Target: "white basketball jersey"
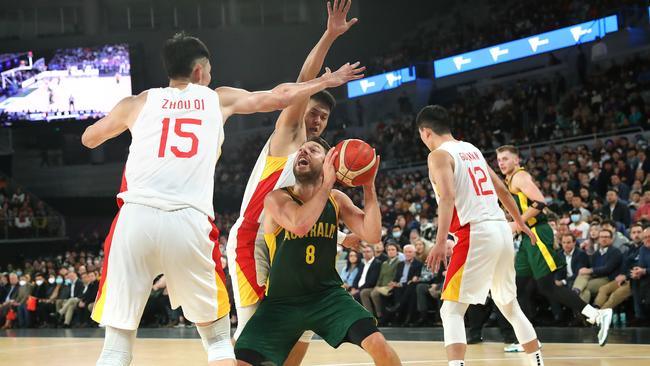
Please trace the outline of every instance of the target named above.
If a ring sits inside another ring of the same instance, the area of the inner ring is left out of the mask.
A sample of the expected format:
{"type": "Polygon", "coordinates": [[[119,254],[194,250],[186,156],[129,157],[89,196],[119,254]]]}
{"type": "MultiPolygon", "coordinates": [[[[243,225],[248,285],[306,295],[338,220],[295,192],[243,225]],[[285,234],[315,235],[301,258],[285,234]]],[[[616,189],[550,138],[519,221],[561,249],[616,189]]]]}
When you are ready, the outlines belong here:
{"type": "Polygon", "coordinates": [[[125,202],[142,204],[168,211],[192,207],[214,219],[213,196],[215,167],[220,155],[224,136],[223,125],[219,97],[215,91],[207,87],[190,84],[185,89],[169,88],[155,88],[148,91],[146,102],[139,116],[131,129],[132,141],[125,170],[125,190],[117,196],[125,202]]]}
{"type": "MultiPolygon", "coordinates": [[[[438,149],[448,152],[454,160],[455,209],[450,228],[450,232],[455,232],[469,223],[476,223],[488,220],[505,220],[505,215],[498,203],[498,199],[489,171],[486,161],[481,152],[472,144],[460,141],[449,141],[442,144],[438,149]]],[[[432,184],[437,198],[439,197],[435,184],[432,184]]]]}
{"type": "Polygon", "coordinates": [[[285,157],[273,157],[269,155],[271,138],[269,138],[261,151],[247,183],[240,211],[240,220],[245,219],[261,223],[262,219],[262,211],[266,194],[276,189],[289,186],[295,184],[295,178],[293,174],[293,166],[297,151],[285,157]]]}

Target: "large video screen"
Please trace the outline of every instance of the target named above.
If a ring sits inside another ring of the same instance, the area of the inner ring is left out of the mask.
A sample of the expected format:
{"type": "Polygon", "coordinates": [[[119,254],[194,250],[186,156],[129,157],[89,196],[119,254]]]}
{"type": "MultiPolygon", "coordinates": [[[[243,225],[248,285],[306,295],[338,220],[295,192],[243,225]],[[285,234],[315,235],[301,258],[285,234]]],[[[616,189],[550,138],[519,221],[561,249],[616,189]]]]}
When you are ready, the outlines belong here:
{"type": "Polygon", "coordinates": [[[19,53],[0,54],[0,124],[6,125],[16,121],[50,121],[64,119],[93,119],[105,116],[119,100],[132,94],[129,51],[128,44],[112,44],[95,47],[85,47],[61,49],[46,51],[27,51],[19,53]]]}

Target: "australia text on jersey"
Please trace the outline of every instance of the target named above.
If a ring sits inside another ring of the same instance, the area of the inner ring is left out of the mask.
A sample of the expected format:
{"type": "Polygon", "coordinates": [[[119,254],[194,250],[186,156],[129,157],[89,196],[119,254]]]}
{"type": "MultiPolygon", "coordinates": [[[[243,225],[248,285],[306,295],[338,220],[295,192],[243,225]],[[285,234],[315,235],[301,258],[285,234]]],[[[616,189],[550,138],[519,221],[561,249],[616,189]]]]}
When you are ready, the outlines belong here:
{"type": "Polygon", "coordinates": [[[303,236],[299,236],[286,230],[285,231],[284,240],[292,240],[309,237],[318,237],[332,239],[337,232],[337,226],[330,223],[319,222],[315,224],[307,234],[303,236]]]}

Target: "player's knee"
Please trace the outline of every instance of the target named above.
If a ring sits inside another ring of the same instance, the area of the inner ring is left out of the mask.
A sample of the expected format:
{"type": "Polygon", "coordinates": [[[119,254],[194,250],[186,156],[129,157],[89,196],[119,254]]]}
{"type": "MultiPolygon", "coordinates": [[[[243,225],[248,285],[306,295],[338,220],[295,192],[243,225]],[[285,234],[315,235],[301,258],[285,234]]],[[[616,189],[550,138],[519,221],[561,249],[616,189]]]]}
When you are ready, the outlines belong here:
{"type": "Polygon", "coordinates": [[[230,324],[228,316],[225,316],[207,326],[197,326],[197,330],[200,334],[203,346],[208,355],[208,362],[218,361],[231,359],[234,360],[235,358],[234,350],[230,340],[230,324]]]}
{"type": "Polygon", "coordinates": [[[237,307],[237,318],[238,322],[233,338],[236,341],[240,336],[249,320],[251,319],[257,309],[259,302],[252,305],[244,307],[237,307]]]}
{"type": "Polygon", "coordinates": [[[463,319],[468,306],[467,305],[452,301],[444,301],[440,309],[440,316],[442,320],[443,324],[450,324],[458,321],[463,319]]]}
{"type": "Polygon", "coordinates": [[[366,337],[361,343],[362,348],[366,350],[370,355],[376,358],[380,358],[387,357],[391,354],[391,349],[382,333],[376,332],[366,337]]]}

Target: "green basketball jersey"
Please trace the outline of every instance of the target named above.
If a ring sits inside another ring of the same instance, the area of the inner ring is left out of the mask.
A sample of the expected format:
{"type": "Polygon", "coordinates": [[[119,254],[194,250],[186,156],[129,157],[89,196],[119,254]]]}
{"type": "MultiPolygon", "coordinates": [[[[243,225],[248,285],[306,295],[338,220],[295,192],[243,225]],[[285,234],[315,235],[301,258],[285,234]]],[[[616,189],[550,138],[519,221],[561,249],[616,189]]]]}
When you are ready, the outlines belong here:
{"type": "MultiPolygon", "coordinates": [[[[338,208],[334,198],[330,195],[322,214],[311,229],[305,236],[301,237],[280,227],[273,234],[265,234],[265,239],[269,248],[271,267],[267,289],[267,298],[271,299],[290,298],[315,294],[329,288],[342,287],[342,281],[335,267],[337,252],[338,208]]],[[[302,205],[301,201],[295,196],[290,188],[283,188],[298,204],[302,205]]]]}
{"type": "MultiPolygon", "coordinates": [[[[531,201],[522,191],[514,192],[511,186],[511,181],[515,174],[526,170],[520,167],[513,173],[510,179],[506,179],[506,184],[516,203],[520,212],[523,215],[528,209],[531,201]]],[[[530,218],[527,222],[528,226],[532,227],[536,225],[548,222],[547,215],[541,212],[534,217],[530,218]]]]}

